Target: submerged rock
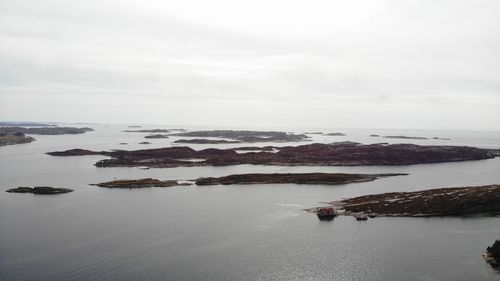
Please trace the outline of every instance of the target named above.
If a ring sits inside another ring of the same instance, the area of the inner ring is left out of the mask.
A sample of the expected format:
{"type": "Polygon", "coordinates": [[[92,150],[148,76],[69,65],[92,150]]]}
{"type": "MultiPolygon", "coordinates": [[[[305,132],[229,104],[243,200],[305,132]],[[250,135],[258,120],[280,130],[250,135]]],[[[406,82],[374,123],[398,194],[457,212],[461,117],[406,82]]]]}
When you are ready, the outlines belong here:
{"type": "Polygon", "coordinates": [[[24,193],[43,194],[58,194],[71,192],[73,191],[72,189],[62,188],[58,188],[43,186],[37,186],[33,188],[27,187],[20,187],[7,190],[6,192],[13,193],[24,193]]]}

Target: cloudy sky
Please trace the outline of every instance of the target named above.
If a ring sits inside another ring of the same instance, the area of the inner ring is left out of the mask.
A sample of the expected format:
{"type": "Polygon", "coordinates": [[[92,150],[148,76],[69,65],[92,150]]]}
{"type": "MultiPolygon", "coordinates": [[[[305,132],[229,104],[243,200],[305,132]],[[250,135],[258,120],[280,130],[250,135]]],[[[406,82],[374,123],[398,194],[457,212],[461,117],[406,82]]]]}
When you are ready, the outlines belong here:
{"type": "Polygon", "coordinates": [[[500,130],[500,1],[471,0],[347,1],[320,0],[310,1],[232,0],[134,1],[118,0],[78,1],[56,0],[0,0],[0,120],[130,123],[276,127],[283,126],[387,128],[460,129],[500,130]]]}

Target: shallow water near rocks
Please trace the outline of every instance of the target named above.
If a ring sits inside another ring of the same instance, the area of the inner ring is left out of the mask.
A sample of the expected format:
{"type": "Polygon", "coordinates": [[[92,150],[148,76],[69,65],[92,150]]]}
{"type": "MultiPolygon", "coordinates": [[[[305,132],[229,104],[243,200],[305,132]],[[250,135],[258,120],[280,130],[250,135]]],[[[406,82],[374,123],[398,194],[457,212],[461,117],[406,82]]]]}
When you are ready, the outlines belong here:
{"type": "MultiPolygon", "coordinates": [[[[34,136],[38,141],[28,144],[0,147],[0,280],[493,280],[499,277],[481,257],[486,247],[500,237],[500,217],[413,218],[376,218],[361,222],[349,217],[339,217],[329,222],[321,221],[303,209],[320,206],[326,202],[359,195],[397,191],[410,191],[441,187],[480,185],[500,183],[500,158],[488,160],[404,166],[338,167],[296,167],[243,165],[226,167],[198,167],[142,170],[138,168],[97,168],[92,165],[104,156],[54,157],[43,154],[49,151],[79,148],[98,150],[123,149],[141,149],[169,146],[176,138],[150,140],[151,145],[138,145],[148,133],[123,133],[127,126],[86,125],[97,130],[82,135],[34,136]],[[252,172],[341,172],[364,173],[407,173],[411,175],[385,178],[371,182],[332,186],[283,184],[156,188],[121,190],[100,188],[89,184],[123,178],[193,179],[206,176],[219,176],[252,172]],[[72,193],[49,196],[5,193],[10,187],[44,185],[75,189],[72,193]]],[[[449,132],[323,129],[327,132],[345,132],[346,137],[311,135],[317,142],[345,141],[376,142],[465,145],[500,149],[500,134],[492,132],[449,132]],[[384,135],[437,136],[452,140],[399,140],[367,137],[371,133],[384,135]]],[[[242,146],[243,145],[188,145],[194,148],[242,146]]],[[[297,128],[296,133],[319,130],[297,128]]],[[[279,143],[274,146],[295,145],[299,143],[279,143]]]]}

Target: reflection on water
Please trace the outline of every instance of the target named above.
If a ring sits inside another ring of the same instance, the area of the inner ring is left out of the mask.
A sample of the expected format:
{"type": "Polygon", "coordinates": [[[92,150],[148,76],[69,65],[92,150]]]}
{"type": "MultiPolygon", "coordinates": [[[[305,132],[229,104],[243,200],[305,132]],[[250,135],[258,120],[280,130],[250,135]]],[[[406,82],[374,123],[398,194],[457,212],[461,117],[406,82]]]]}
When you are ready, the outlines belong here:
{"type": "MultiPolygon", "coordinates": [[[[127,126],[96,127],[95,131],[84,135],[64,136],[36,136],[37,141],[29,144],[0,148],[0,181],[2,190],[21,185],[49,185],[76,189],[72,193],[54,196],[41,196],[0,192],[0,280],[397,280],[492,280],[496,276],[480,256],[487,246],[500,236],[500,218],[479,217],[471,218],[375,218],[361,223],[349,217],[339,217],[330,222],[319,221],[314,215],[303,212],[304,208],[319,206],[324,202],[364,194],[441,187],[500,183],[500,158],[490,160],[405,166],[339,167],[294,167],[245,165],[226,167],[199,167],[143,170],[136,168],[97,168],[92,165],[104,156],[54,157],[43,154],[48,151],[78,148],[101,150],[116,149],[139,149],[167,146],[176,138],[151,140],[151,146],[137,145],[147,134],[119,132],[127,126]],[[120,178],[192,179],[205,176],[222,176],[235,173],[260,172],[314,172],[396,173],[410,173],[410,176],[385,178],[371,182],[338,186],[272,185],[184,187],[120,190],[99,188],[88,184],[120,178]],[[120,146],[119,142],[128,142],[128,146],[120,146]]],[[[444,133],[413,131],[398,134],[447,137],[452,141],[431,140],[440,143],[497,146],[500,138],[492,133],[444,133]]],[[[367,142],[369,133],[394,134],[380,130],[348,132],[346,137],[313,136],[327,142],[348,140],[367,142]]],[[[197,149],[207,147],[228,147],[232,145],[192,145],[197,149]]]]}

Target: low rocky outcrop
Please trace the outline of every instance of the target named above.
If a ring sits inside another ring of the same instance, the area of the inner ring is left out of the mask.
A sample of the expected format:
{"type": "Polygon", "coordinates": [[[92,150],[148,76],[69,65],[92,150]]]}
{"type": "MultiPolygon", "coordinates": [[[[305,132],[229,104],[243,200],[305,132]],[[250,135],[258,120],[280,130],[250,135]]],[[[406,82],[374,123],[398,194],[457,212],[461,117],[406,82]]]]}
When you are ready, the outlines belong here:
{"type": "Polygon", "coordinates": [[[425,137],[412,136],[408,136],[398,135],[396,136],[383,136],[383,138],[398,139],[403,139],[420,140],[425,140],[429,139],[425,137]]]}
{"type": "Polygon", "coordinates": [[[167,129],[143,129],[139,130],[126,130],[122,132],[131,132],[148,133],[167,133],[171,131],[167,129]]]}
{"type": "Polygon", "coordinates": [[[219,139],[221,140],[207,139],[182,139],[174,141],[174,143],[179,143],[198,144],[228,144],[241,143],[241,141],[233,140],[227,140],[219,139]]]}
{"type": "Polygon", "coordinates": [[[346,136],[346,134],[338,132],[334,133],[327,133],[323,135],[332,136],[346,136]]]}
{"type": "Polygon", "coordinates": [[[71,127],[32,127],[28,128],[22,127],[0,127],[0,134],[11,134],[20,133],[25,134],[48,135],[52,135],[75,134],[82,134],[89,131],[93,131],[92,128],[85,127],[81,128],[71,127]]]}
{"type": "Polygon", "coordinates": [[[316,131],[318,132],[304,132],[304,134],[315,134],[320,135],[324,133],[322,132],[316,131]]]}
{"type": "Polygon", "coordinates": [[[18,144],[27,143],[35,141],[34,137],[27,136],[22,133],[16,133],[12,134],[0,134],[0,146],[11,145],[18,144]]]}
{"type": "Polygon", "coordinates": [[[99,167],[140,166],[159,167],[200,166],[223,166],[245,164],[266,165],[339,166],[377,165],[401,165],[431,163],[476,160],[488,159],[497,156],[489,150],[463,146],[425,146],[410,144],[372,144],[366,145],[350,142],[340,142],[342,143],[324,144],[318,143],[298,146],[272,147],[273,151],[260,147],[257,152],[237,153],[243,148],[218,149],[212,148],[197,150],[187,147],[171,147],[128,151],[124,150],[119,150],[107,152],[97,152],[74,149],[72,150],[47,153],[56,156],[67,156],[101,154],[112,158],[99,161],[95,165],[99,167]],[[186,161],[182,159],[203,159],[196,162],[186,161]]]}
{"type": "Polygon", "coordinates": [[[221,177],[212,177],[200,178],[195,181],[196,185],[222,185],[245,184],[311,184],[334,185],[351,183],[372,181],[382,177],[406,175],[407,174],[355,174],[333,173],[251,173],[247,174],[238,174],[221,177]]]}
{"type": "Polygon", "coordinates": [[[496,269],[500,269],[500,240],[496,240],[493,244],[492,246],[488,246],[485,253],[484,252],[483,256],[485,259],[492,267],[496,269]]]}
{"type": "Polygon", "coordinates": [[[322,207],[324,208],[319,208],[316,213],[318,218],[321,220],[331,221],[332,220],[338,215],[333,208],[329,207],[322,207]]]}
{"type": "Polygon", "coordinates": [[[477,214],[494,215],[500,214],[500,185],[489,185],[485,186],[466,187],[448,188],[442,188],[411,192],[397,192],[368,195],[332,202],[331,203],[339,214],[350,215],[354,215],[395,216],[425,217],[432,216],[456,216],[477,214]]]}
{"type": "MultiPolygon", "coordinates": [[[[111,153],[112,152],[98,151],[94,151],[82,149],[69,149],[71,150],[61,151],[49,152],[45,154],[47,154],[53,156],[75,156],[94,155],[110,155],[111,153]]],[[[123,144],[127,144],[125,143],[120,143],[123,144]]]]}
{"type": "Polygon", "coordinates": [[[148,135],[144,137],[147,139],[160,139],[169,138],[169,136],[164,134],[154,134],[152,135],[148,135]]]}
{"type": "Polygon", "coordinates": [[[29,187],[21,187],[10,189],[9,189],[5,192],[14,193],[29,193],[45,195],[55,194],[59,194],[71,192],[73,191],[72,189],[62,188],[58,188],[43,186],[37,186],[33,188],[29,187]]]}
{"type": "Polygon", "coordinates": [[[158,187],[166,187],[179,186],[192,185],[188,183],[181,183],[175,180],[168,180],[164,181],[156,179],[150,178],[143,178],[145,179],[129,180],[122,179],[120,180],[115,180],[96,184],[92,184],[100,187],[111,188],[137,188],[158,187]]]}

